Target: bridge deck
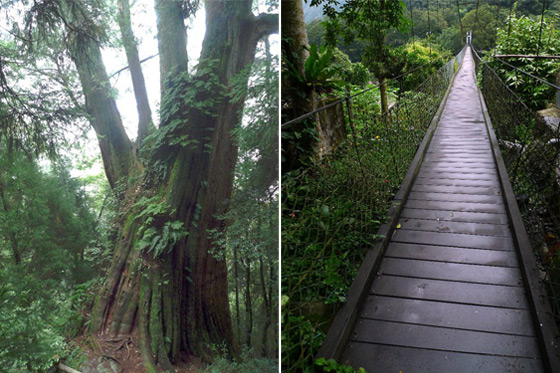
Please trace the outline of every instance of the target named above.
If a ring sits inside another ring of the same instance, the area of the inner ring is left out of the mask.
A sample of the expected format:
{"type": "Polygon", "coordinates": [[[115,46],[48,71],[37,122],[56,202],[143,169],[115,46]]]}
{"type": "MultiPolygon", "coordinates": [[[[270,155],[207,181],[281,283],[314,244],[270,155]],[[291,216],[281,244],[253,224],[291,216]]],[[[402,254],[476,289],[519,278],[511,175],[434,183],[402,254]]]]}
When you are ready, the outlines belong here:
{"type": "Polygon", "coordinates": [[[505,207],[497,171],[475,83],[473,59],[469,48],[453,84],[446,104],[406,203],[371,288],[364,302],[340,361],[364,368],[369,372],[411,372],[444,371],[454,372],[543,371],[543,366],[505,207]]]}

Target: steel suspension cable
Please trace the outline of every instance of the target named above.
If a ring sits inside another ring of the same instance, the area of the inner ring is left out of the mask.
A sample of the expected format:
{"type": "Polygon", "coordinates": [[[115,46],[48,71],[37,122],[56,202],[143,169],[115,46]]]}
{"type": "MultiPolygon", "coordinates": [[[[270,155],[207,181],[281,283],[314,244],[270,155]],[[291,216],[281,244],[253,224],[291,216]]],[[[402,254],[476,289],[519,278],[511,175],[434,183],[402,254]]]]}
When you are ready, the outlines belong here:
{"type": "Polygon", "coordinates": [[[409,0],[410,8],[411,25],[412,41],[414,51],[416,51],[414,37],[414,29],[413,12],[413,7],[412,0],[409,0]]]}
{"type": "Polygon", "coordinates": [[[514,4],[514,0],[510,0],[510,13],[508,19],[508,26],[507,43],[507,47],[509,51],[510,45],[510,38],[511,34],[512,20],[514,4]]]}
{"type": "Polygon", "coordinates": [[[543,0],[542,4],[543,4],[542,8],[541,17],[540,27],[539,34],[539,39],[537,45],[537,50],[536,55],[538,56],[539,54],[541,41],[543,25],[544,21],[544,15],[546,7],[546,0],[543,0]]]}
{"type": "Polygon", "coordinates": [[[459,0],[456,0],[457,9],[457,13],[460,26],[461,38],[461,42],[462,42],[464,37],[464,33],[462,21],[461,17],[460,10],[459,0]]]}
{"type": "Polygon", "coordinates": [[[431,39],[431,30],[430,11],[430,4],[429,0],[427,0],[427,5],[428,23],[428,37],[429,51],[430,63],[431,61],[432,56],[431,39]]]}
{"type": "Polygon", "coordinates": [[[478,13],[480,0],[477,0],[476,4],[475,19],[475,25],[473,31],[473,37],[472,37],[474,40],[474,31],[476,30],[478,34],[478,13]]]}

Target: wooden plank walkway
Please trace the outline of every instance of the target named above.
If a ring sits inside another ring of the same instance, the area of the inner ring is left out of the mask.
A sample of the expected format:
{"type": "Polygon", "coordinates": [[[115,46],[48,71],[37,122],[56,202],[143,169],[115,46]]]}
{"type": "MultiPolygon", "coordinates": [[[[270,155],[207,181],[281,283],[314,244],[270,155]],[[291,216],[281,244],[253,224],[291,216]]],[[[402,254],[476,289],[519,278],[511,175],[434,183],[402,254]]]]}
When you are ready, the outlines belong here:
{"type": "Polygon", "coordinates": [[[454,81],[445,107],[400,217],[399,224],[392,237],[368,295],[363,303],[349,340],[339,361],[374,372],[543,372],[543,364],[510,228],[498,175],[475,83],[473,59],[469,48],[454,81]]]}

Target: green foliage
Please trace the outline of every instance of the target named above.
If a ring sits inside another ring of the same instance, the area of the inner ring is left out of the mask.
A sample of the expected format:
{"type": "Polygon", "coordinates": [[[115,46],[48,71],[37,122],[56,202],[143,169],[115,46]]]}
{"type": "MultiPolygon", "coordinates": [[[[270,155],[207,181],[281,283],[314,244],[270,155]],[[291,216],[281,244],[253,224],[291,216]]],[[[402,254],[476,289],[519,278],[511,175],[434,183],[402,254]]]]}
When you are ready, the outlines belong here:
{"type": "Polygon", "coordinates": [[[326,372],[347,373],[352,373],[356,372],[359,373],[366,373],[365,368],[354,369],[352,366],[340,364],[333,359],[318,358],[315,362],[316,366],[322,367],[322,371],[326,372]]]}
{"type": "Polygon", "coordinates": [[[66,345],[63,337],[60,323],[65,321],[54,311],[60,311],[59,305],[55,299],[50,299],[48,295],[55,296],[55,292],[46,290],[43,283],[31,274],[22,276],[17,273],[18,267],[10,266],[1,270],[0,277],[0,364],[9,371],[37,371],[46,370],[60,357],[66,345]]]}
{"type": "Polygon", "coordinates": [[[442,30],[441,34],[437,35],[434,40],[435,42],[441,49],[451,51],[454,53],[460,50],[463,46],[462,37],[464,37],[460,34],[460,30],[458,26],[453,26],[442,30]]]}
{"type": "Polygon", "coordinates": [[[276,360],[265,358],[257,358],[253,357],[253,352],[249,349],[245,348],[242,353],[239,359],[233,361],[228,357],[227,353],[223,353],[210,364],[201,371],[203,373],[239,373],[246,372],[278,373],[278,364],[276,360]]]}
{"type": "MultiPolygon", "coordinates": [[[[536,54],[538,47],[540,55],[560,55],[560,32],[554,25],[554,19],[548,18],[544,19],[540,44],[539,40],[541,21],[523,16],[513,15],[508,20],[506,25],[498,30],[498,35],[496,46],[485,59],[507,85],[515,91],[525,103],[535,110],[544,108],[547,103],[554,100],[555,89],[539,82],[534,79],[516,71],[494,59],[490,56],[497,54],[518,54],[525,55],[536,54]]],[[[532,74],[544,80],[554,83],[556,79],[556,75],[560,70],[560,61],[551,59],[537,59],[521,58],[507,61],[522,70],[532,74]]]]}
{"type": "Polygon", "coordinates": [[[134,204],[133,209],[141,211],[134,217],[142,222],[138,231],[139,239],[137,248],[153,254],[156,257],[171,251],[176,243],[188,235],[183,222],[179,221],[168,221],[169,217],[172,213],[171,207],[157,196],[152,198],[142,197],[134,204]]]}
{"type": "Polygon", "coordinates": [[[81,184],[69,176],[63,163],[53,164],[49,173],[39,169],[35,162],[17,153],[10,155],[4,153],[0,158],[0,270],[0,365],[10,371],[45,371],[73,349],[67,345],[66,339],[75,336],[83,327],[81,308],[88,300],[87,293],[96,271],[84,257],[93,238],[93,219],[88,200],[81,188],[81,184]]]}
{"type": "Polygon", "coordinates": [[[315,92],[319,93],[328,92],[342,83],[335,78],[338,69],[334,66],[331,63],[333,56],[333,49],[320,48],[315,45],[311,45],[309,49],[309,56],[305,62],[303,74],[287,60],[285,61],[289,68],[287,72],[295,78],[302,86],[306,86],[313,89],[315,92]]]}
{"type": "MultiPolygon", "coordinates": [[[[326,39],[325,41],[326,33],[325,22],[321,19],[315,19],[306,25],[307,28],[308,40],[310,44],[315,44],[318,46],[322,46],[326,45],[326,39]]],[[[336,47],[348,56],[352,62],[357,62],[361,61],[363,51],[365,47],[366,43],[360,40],[355,40],[352,42],[345,44],[340,36],[336,45],[336,47]]]]}
{"type": "Polygon", "coordinates": [[[353,84],[363,87],[370,81],[371,77],[371,75],[369,71],[362,63],[358,62],[353,64],[353,69],[350,81],[353,84]]]}
{"type": "Polygon", "coordinates": [[[501,21],[497,7],[486,4],[478,6],[478,9],[474,9],[467,13],[462,19],[462,21],[464,32],[472,31],[473,39],[473,43],[479,50],[489,50],[495,45],[497,28],[501,23],[501,21]]]}
{"type": "Polygon", "coordinates": [[[449,52],[438,48],[437,45],[430,45],[425,41],[418,41],[404,45],[396,49],[393,54],[395,57],[393,63],[396,70],[392,73],[396,76],[417,69],[413,72],[405,76],[402,80],[402,87],[399,81],[399,87],[404,91],[409,91],[415,88],[429,77],[445,64],[451,56],[449,52]]]}
{"type": "Polygon", "coordinates": [[[333,48],[332,65],[337,69],[336,76],[337,80],[363,87],[370,81],[370,74],[366,67],[361,63],[352,63],[347,55],[338,48],[333,48]]]}
{"type": "Polygon", "coordinates": [[[220,60],[201,59],[195,68],[196,72],[194,75],[187,72],[169,75],[164,82],[167,88],[160,104],[160,127],[144,139],[142,156],[146,162],[154,158],[166,159],[164,156],[154,157],[153,153],[168,154],[167,161],[159,160],[150,166],[150,171],[158,178],[163,179],[168,173],[168,162],[177,152],[177,147],[188,147],[192,149],[201,149],[206,152],[211,152],[208,142],[211,135],[211,129],[202,129],[203,135],[192,136],[193,127],[187,120],[186,111],[195,111],[207,116],[217,116],[216,107],[228,99],[235,101],[236,97],[227,94],[227,89],[219,80],[216,71],[220,64],[220,60]]]}
{"type": "MultiPolygon", "coordinates": [[[[330,45],[336,45],[340,35],[346,44],[358,39],[366,43],[363,54],[362,61],[378,78],[387,77],[387,58],[388,50],[385,44],[385,40],[388,30],[395,29],[403,31],[407,29],[409,22],[404,16],[405,3],[401,1],[391,1],[387,2],[375,1],[369,2],[366,7],[360,2],[353,1],[344,3],[338,11],[329,1],[322,10],[328,16],[326,41],[330,45]]],[[[322,2],[315,0],[312,4],[322,2]]]]}

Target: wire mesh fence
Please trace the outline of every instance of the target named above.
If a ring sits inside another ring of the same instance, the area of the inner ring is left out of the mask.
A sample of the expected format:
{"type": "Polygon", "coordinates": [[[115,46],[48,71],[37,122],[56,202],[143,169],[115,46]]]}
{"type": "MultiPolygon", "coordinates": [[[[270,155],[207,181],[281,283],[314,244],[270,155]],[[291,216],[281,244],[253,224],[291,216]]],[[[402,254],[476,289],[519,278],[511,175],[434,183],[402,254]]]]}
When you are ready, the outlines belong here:
{"type": "Polygon", "coordinates": [[[385,115],[380,114],[378,104],[372,100],[371,90],[342,99],[335,105],[311,117],[316,121],[327,121],[339,124],[338,128],[342,128],[343,141],[323,151],[322,156],[306,169],[290,172],[282,178],[282,370],[290,372],[312,371],[314,355],[320,346],[335,313],[342,303],[368,248],[373,245],[378,230],[438,107],[463,56],[463,50],[413,91],[403,93],[385,115]]]}
{"type": "Polygon", "coordinates": [[[560,129],[558,122],[548,121],[527,106],[520,97],[505,84],[497,73],[485,62],[475,56],[481,88],[506,167],[532,248],[541,268],[541,279],[546,283],[549,299],[556,323],[560,328],[560,157],[560,129]]]}

